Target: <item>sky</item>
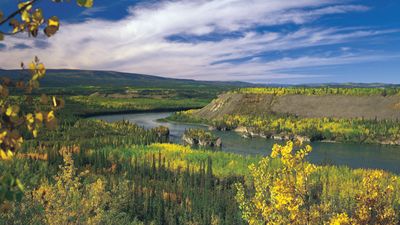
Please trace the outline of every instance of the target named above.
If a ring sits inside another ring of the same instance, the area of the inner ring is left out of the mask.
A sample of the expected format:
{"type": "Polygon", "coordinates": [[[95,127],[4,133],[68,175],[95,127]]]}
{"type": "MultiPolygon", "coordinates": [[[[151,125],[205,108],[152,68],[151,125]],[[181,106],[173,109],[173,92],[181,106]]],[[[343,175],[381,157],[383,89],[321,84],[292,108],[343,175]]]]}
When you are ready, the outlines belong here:
{"type": "MultiPolygon", "coordinates": [[[[283,84],[363,82],[400,83],[400,0],[394,0],[95,0],[93,9],[79,8],[74,2],[54,3],[49,0],[41,0],[37,6],[43,8],[46,17],[57,15],[61,20],[60,30],[55,36],[48,38],[41,34],[36,39],[27,37],[27,33],[8,37],[0,45],[0,68],[7,69],[18,68],[21,61],[28,62],[36,55],[44,62],[47,68],[102,70],[148,74],[166,77],[205,80],[243,81],[259,83],[285,83],[283,84]]],[[[0,10],[7,14],[16,10],[16,0],[0,0],[0,10]]],[[[3,26],[0,30],[6,31],[9,27],[3,26]]]]}

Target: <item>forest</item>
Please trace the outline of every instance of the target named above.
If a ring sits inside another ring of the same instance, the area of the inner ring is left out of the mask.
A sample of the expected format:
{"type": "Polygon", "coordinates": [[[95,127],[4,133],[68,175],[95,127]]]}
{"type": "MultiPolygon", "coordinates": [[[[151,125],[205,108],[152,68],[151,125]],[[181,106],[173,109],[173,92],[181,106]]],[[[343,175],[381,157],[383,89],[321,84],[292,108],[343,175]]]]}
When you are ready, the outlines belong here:
{"type": "MultiPolygon", "coordinates": [[[[320,224],[339,219],[343,217],[350,221],[385,221],[385,224],[397,224],[399,216],[400,178],[395,175],[376,170],[352,169],[334,166],[316,166],[302,161],[309,151],[308,147],[298,148],[290,141],[287,146],[275,146],[270,158],[248,157],[221,152],[195,150],[174,144],[159,144],[155,142],[166,142],[164,138],[158,139],[157,131],[146,131],[126,123],[105,124],[99,121],[78,121],[74,127],[64,133],[65,140],[60,141],[60,136],[49,131],[39,142],[39,147],[27,143],[25,150],[21,150],[14,160],[0,163],[3,173],[17,175],[24,187],[23,195],[13,192],[15,200],[3,202],[0,220],[4,224],[51,224],[62,223],[77,224],[81,223],[94,224],[235,224],[259,224],[266,216],[262,210],[272,210],[268,218],[297,224],[320,224]],[[266,194],[267,190],[285,195],[290,193],[294,195],[291,199],[271,200],[274,195],[266,194]],[[245,193],[255,192],[261,205],[253,204],[245,193]],[[298,219],[311,208],[308,222],[298,219]],[[290,191],[297,190],[296,185],[304,186],[300,193],[290,191]],[[271,183],[256,183],[267,178],[271,183]],[[283,220],[293,213],[292,221],[283,220]],[[263,199],[256,193],[263,189],[263,199]],[[279,182],[284,177],[288,183],[279,182]],[[368,211],[364,211],[366,207],[373,207],[368,211]],[[256,185],[263,185],[260,190],[256,185]],[[126,138],[121,138],[122,132],[126,138]]],[[[369,222],[365,224],[383,224],[379,222],[369,222]]]]}
{"type": "Polygon", "coordinates": [[[400,92],[400,88],[396,87],[384,87],[380,88],[374,87],[370,88],[366,87],[332,87],[328,86],[324,87],[309,87],[303,86],[305,87],[266,87],[242,88],[232,91],[232,93],[262,94],[269,94],[279,96],[300,94],[298,95],[306,95],[310,96],[313,95],[317,96],[332,95],[357,96],[367,96],[376,95],[387,96],[398,95],[400,92]]]}
{"type": "MultiPolygon", "coordinates": [[[[60,85],[71,79],[68,85],[51,87],[39,85],[46,79],[46,66],[35,56],[32,61],[20,66],[24,78],[0,75],[0,225],[28,224],[71,225],[91,224],[174,225],[231,225],[292,224],[297,225],[320,224],[344,225],[357,224],[400,225],[400,176],[389,171],[324,164],[314,164],[307,160],[313,151],[309,141],[324,141],[390,144],[399,145],[400,130],[399,121],[385,120],[326,118],[303,118],[293,115],[255,115],[227,114],[222,119],[210,120],[195,115],[198,109],[205,106],[222,93],[266,94],[278,96],[291,95],[314,95],[391,96],[398,95],[398,88],[382,88],[291,87],[283,88],[253,87],[241,82],[199,82],[191,80],[170,79],[144,75],[107,72],[53,70],[53,76],[62,80],[54,79],[47,83],[60,85]],[[172,135],[169,127],[163,126],[147,128],[123,119],[116,122],[95,119],[92,115],[162,112],[176,112],[163,121],[207,124],[210,128],[185,130],[184,134],[201,142],[222,142],[211,132],[213,128],[223,131],[246,128],[248,134],[269,137],[281,136],[282,141],[273,145],[269,156],[228,153],[220,149],[197,148],[171,142],[172,135]],[[105,74],[114,78],[108,78],[109,85],[89,85],[82,82],[99,82],[105,74]]],[[[34,39],[43,30],[43,38],[55,35],[60,27],[60,19],[55,16],[47,18],[41,8],[35,8],[36,0],[18,2],[17,11],[9,16],[0,15],[0,26],[7,22],[11,27],[11,33],[0,31],[0,42],[18,33],[34,39]]],[[[93,0],[73,0],[79,7],[93,8],[93,0]]],[[[67,2],[52,0],[53,5],[67,2]]]]}

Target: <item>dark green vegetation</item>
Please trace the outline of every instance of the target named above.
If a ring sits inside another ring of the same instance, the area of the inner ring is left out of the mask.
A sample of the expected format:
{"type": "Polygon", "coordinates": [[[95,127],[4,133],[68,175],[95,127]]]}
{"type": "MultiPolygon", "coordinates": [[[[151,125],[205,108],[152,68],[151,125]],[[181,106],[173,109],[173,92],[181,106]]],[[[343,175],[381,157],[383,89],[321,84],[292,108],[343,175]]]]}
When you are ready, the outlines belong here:
{"type": "Polygon", "coordinates": [[[38,138],[27,141],[21,152],[24,153],[45,153],[52,154],[63,146],[71,146],[79,144],[82,149],[94,149],[100,146],[106,146],[110,145],[117,146],[146,145],[153,143],[159,143],[168,142],[169,138],[169,133],[168,128],[163,127],[159,127],[148,130],[131,123],[124,121],[112,123],[108,123],[99,120],[79,119],[72,122],[59,125],[58,129],[51,131],[42,130],[38,138]],[[47,150],[50,152],[43,152],[43,150],[47,150]]]}
{"type": "Polygon", "coordinates": [[[143,98],[123,98],[88,96],[72,96],[67,98],[67,110],[71,111],[75,114],[85,116],[92,115],[113,113],[136,112],[163,111],[171,111],[188,109],[195,108],[199,108],[207,104],[209,101],[208,99],[194,98],[187,99],[179,98],[172,99],[164,98],[160,99],[151,97],[143,98]]]}

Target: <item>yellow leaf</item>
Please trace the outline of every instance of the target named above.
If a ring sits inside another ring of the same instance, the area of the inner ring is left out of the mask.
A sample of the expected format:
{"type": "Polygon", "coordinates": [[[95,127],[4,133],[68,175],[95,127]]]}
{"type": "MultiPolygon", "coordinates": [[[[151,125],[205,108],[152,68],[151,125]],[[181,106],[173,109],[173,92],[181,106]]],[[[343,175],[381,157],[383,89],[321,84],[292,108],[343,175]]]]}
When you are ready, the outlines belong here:
{"type": "Polygon", "coordinates": [[[2,131],[4,132],[0,133],[0,139],[6,136],[7,135],[7,131],[2,131]]]}
{"type": "Polygon", "coordinates": [[[87,7],[87,8],[91,8],[93,5],[93,0],[77,0],[77,4],[80,6],[87,7]]]}
{"type": "Polygon", "coordinates": [[[39,77],[40,76],[36,73],[35,73],[32,78],[32,80],[37,80],[39,77]]]}
{"type": "Polygon", "coordinates": [[[36,129],[32,131],[32,133],[35,139],[38,135],[38,129],[37,131],[36,129]]]}
{"type": "Polygon", "coordinates": [[[48,26],[52,26],[59,27],[59,19],[55,16],[51,17],[48,21],[48,26]]]}
{"type": "Polygon", "coordinates": [[[26,115],[26,118],[27,122],[31,124],[34,123],[34,119],[33,114],[30,113],[26,115]]]}
{"type": "Polygon", "coordinates": [[[41,63],[37,65],[37,72],[39,76],[39,78],[42,78],[45,74],[46,70],[44,64],[41,63]]]}
{"type": "Polygon", "coordinates": [[[27,23],[31,22],[30,21],[30,15],[27,11],[23,11],[21,15],[22,22],[23,21],[27,23]]]}
{"type": "MultiPolygon", "coordinates": [[[[51,121],[55,119],[54,111],[50,111],[47,115],[47,121],[51,121]]],[[[53,98],[54,100],[54,97],[53,98]]]]}
{"type": "Polygon", "coordinates": [[[0,133],[0,144],[4,143],[3,142],[3,140],[7,135],[7,131],[2,131],[4,132],[0,133]]]}
{"type": "Polygon", "coordinates": [[[0,160],[9,160],[13,157],[13,153],[9,150],[6,152],[2,149],[0,149],[0,160]]]}
{"type": "Polygon", "coordinates": [[[57,107],[57,102],[55,97],[53,96],[52,98],[54,108],[55,107],[57,107]]]}
{"type": "Polygon", "coordinates": [[[7,155],[1,148],[0,150],[0,160],[6,160],[7,159],[7,155]]]}
{"type": "Polygon", "coordinates": [[[43,122],[43,113],[39,112],[37,114],[36,112],[35,119],[38,120],[39,122],[43,122]]]}
{"type": "Polygon", "coordinates": [[[37,22],[38,24],[42,24],[43,22],[43,14],[41,9],[36,9],[32,16],[33,20],[37,22]]]}
{"type": "Polygon", "coordinates": [[[34,70],[36,70],[36,64],[32,62],[32,63],[29,64],[29,69],[33,71],[34,70]]]}
{"type": "MultiPolygon", "coordinates": [[[[23,2],[18,4],[18,8],[20,9],[27,5],[31,3],[31,1],[26,1],[28,2],[23,2]]],[[[26,7],[25,10],[29,11],[32,7],[32,5],[30,5],[26,7]]]]}
{"type": "Polygon", "coordinates": [[[7,108],[6,113],[7,116],[12,117],[16,116],[19,112],[20,108],[19,110],[19,106],[11,106],[7,108]]]}
{"type": "Polygon", "coordinates": [[[12,158],[14,155],[12,151],[8,150],[7,152],[7,156],[10,158],[12,158]]]}
{"type": "Polygon", "coordinates": [[[18,179],[16,179],[16,183],[18,187],[21,191],[24,191],[24,187],[20,180],[18,179]]]}
{"type": "Polygon", "coordinates": [[[49,37],[53,35],[58,31],[59,27],[59,19],[55,16],[54,16],[50,18],[47,23],[48,23],[47,27],[44,29],[44,33],[49,37]]]}
{"type": "Polygon", "coordinates": [[[47,115],[46,122],[46,127],[49,129],[55,129],[57,124],[57,121],[54,114],[54,111],[50,111],[47,115]]]}

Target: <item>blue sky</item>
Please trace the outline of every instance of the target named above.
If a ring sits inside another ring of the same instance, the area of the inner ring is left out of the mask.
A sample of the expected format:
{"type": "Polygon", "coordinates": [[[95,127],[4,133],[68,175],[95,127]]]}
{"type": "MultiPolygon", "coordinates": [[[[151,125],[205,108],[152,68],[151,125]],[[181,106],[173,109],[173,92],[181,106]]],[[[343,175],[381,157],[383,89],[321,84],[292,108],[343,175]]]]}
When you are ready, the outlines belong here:
{"type": "MultiPolygon", "coordinates": [[[[49,0],[41,0],[40,5],[48,16],[57,15],[62,19],[61,31],[55,36],[48,39],[42,35],[35,39],[28,38],[24,35],[9,37],[0,46],[0,68],[17,68],[19,60],[28,61],[37,54],[49,68],[59,68],[109,70],[157,75],[168,77],[204,80],[235,80],[268,83],[314,83],[337,82],[371,82],[400,83],[400,1],[396,0],[251,0],[145,0],[95,0],[95,7],[91,9],[78,8],[74,3],[53,3],[49,0]]],[[[6,14],[16,9],[15,0],[1,0],[0,9],[6,14]]]]}

